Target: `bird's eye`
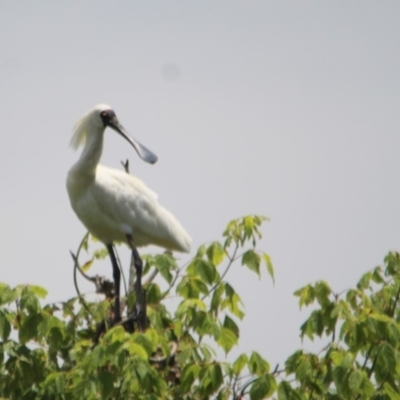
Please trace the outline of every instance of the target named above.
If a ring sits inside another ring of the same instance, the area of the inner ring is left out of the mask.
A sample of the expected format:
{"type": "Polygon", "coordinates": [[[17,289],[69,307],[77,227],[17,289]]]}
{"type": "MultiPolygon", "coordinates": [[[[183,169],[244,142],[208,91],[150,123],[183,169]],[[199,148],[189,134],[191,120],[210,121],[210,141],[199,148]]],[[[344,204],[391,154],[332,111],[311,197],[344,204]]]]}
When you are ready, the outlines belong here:
{"type": "Polygon", "coordinates": [[[103,117],[107,117],[107,113],[106,112],[102,112],[101,115],[103,117]]]}

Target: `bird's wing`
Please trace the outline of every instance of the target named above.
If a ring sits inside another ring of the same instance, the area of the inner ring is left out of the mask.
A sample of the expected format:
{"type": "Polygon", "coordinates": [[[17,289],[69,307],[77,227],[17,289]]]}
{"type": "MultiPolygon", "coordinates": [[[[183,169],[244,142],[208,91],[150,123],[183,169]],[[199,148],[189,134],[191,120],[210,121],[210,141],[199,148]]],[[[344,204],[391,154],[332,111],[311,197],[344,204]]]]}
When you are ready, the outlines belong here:
{"type": "Polygon", "coordinates": [[[153,220],[156,213],[157,203],[157,194],[151,190],[139,179],[131,175],[124,172],[100,166],[97,167],[94,189],[94,193],[95,199],[101,210],[112,218],[117,224],[126,224],[135,229],[142,229],[146,227],[154,225],[153,220]]]}
{"type": "MultiPolygon", "coordinates": [[[[139,179],[125,172],[98,166],[96,177],[92,191],[93,199],[102,218],[106,218],[109,226],[113,226],[116,232],[132,233],[137,246],[154,244],[174,250],[189,251],[191,239],[175,217],[158,203],[156,194],[151,190],[139,179]]],[[[115,234],[113,240],[117,240],[115,234]]]]}

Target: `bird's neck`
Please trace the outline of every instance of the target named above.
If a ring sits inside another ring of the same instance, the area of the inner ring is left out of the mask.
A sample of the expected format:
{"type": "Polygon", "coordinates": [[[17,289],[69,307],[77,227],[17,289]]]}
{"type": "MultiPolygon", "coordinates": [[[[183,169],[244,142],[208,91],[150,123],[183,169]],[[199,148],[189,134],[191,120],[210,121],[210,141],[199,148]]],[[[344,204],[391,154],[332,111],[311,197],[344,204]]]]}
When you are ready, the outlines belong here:
{"type": "Polygon", "coordinates": [[[75,172],[81,175],[94,176],[96,171],[96,168],[100,160],[102,152],[103,146],[103,133],[95,132],[88,132],[86,144],[78,161],[73,167],[75,172]]]}

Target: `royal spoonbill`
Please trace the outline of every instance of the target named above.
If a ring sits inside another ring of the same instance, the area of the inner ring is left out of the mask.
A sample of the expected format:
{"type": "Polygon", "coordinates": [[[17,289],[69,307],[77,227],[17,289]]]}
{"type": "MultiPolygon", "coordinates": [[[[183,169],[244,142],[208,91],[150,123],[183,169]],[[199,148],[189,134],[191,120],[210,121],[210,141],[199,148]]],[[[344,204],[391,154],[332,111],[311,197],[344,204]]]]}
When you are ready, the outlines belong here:
{"type": "MultiPolygon", "coordinates": [[[[108,126],[124,137],[135,149],[138,155],[145,161],[153,165],[157,160],[157,156],[129,135],[119,122],[114,111],[109,105],[100,104],[84,115],[76,124],[70,145],[76,150],[80,145],[84,146],[81,156],[68,172],[67,181],[67,189],[72,209],[91,234],[104,243],[109,253],[112,264],[115,289],[115,300],[114,323],[121,321],[120,298],[120,272],[113,246],[114,242],[126,242],[132,251],[132,261],[135,265],[137,276],[135,289],[137,298],[141,295],[141,282],[142,262],[135,247],[153,244],[171,250],[186,252],[190,250],[191,238],[174,216],[158,203],[156,194],[151,190],[139,179],[123,171],[105,167],[98,164],[102,154],[104,131],[108,126]]],[[[137,316],[145,310],[136,309],[137,316]]],[[[140,303],[138,299],[136,308],[140,308],[140,303]]]]}

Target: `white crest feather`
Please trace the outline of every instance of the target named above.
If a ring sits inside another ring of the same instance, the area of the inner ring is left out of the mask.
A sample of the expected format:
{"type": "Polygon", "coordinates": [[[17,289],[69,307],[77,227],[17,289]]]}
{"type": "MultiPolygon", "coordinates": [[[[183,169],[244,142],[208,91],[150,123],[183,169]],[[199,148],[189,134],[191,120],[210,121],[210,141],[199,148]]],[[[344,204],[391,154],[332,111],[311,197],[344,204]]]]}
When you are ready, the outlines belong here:
{"type": "Polygon", "coordinates": [[[70,145],[75,151],[81,146],[85,145],[87,137],[88,131],[88,126],[93,122],[93,118],[98,115],[101,111],[105,110],[109,110],[112,108],[108,105],[104,104],[99,104],[93,109],[92,109],[80,118],[76,124],[74,128],[74,132],[72,137],[70,141],[70,145]]]}

